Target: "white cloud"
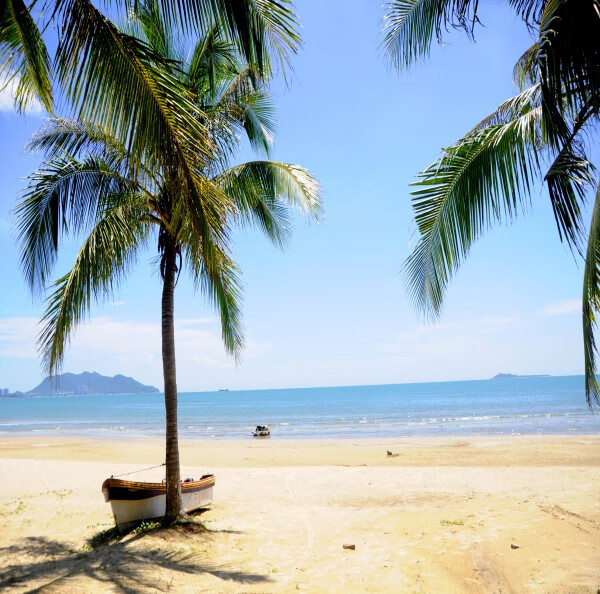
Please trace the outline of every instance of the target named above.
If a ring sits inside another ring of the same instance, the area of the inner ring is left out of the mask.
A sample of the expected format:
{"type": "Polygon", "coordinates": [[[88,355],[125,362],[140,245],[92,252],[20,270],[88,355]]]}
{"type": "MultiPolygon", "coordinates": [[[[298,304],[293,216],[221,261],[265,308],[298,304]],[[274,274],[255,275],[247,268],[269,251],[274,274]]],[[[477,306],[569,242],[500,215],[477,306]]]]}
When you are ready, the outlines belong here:
{"type": "Polygon", "coordinates": [[[36,338],[38,331],[38,319],[29,317],[19,317],[17,318],[0,318],[0,356],[23,358],[33,358],[37,356],[36,351],[36,338]]]}
{"type": "MultiPolygon", "coordinates": [[[[6,81],[0,81],[0,111],[5,112],[15,112],[15,107],[14,100],[18,82],[15,77],[6,84],[6,81]]],[[[28,106],[26,109],[26,113],[32,115],[42,115],[45,111],[40,102],[35,98],[28,106]]]]}
{"type": "Polygon", "coordinates": [[[458,321],[426,325],[420,325],[408,332],[400,334],[391,341],[377,346],[378,351],[390,353],[408,351],[414,351],[416,346],[440,353],[447,353],[449,349],[455,352],[460,346],[473,345],[486,341],[488,337],[513,325],[517,320],[512,317],[504,317],[500,318],[485,318],[477,320],[458,321]]]}
{"type": "Polygon", "coordinates": [[[386,342],[375,345],[374,350],[381,354],[384,365],[390,368],[401,369],[404,381],[422,381],[421,377],[427,377],[431,380],[466,377],[470,374],[465,368],[481,367],[484,360],[497,349],[499,338],[514,328],[518,321],[515,316],[446,322],[428,325],[420,325],[407,332],[396,335],[386,342]]]}
{"type": "MultiPolygon", "coordinates": [[[[64,370],[72,372],[95,371],[105,375],[120,373],[131,376],[143,383],[153,384],[161,390],[162,384],[161,332],[160,322],[121,321],[108,316],[92,318],[77,329],[66,352],[64,370]]],[[[227,379],[236,369],[235,360],[225,354],[218,322],[214,317],[176,319],[175,324],[178,387],[183,391],[225,385],[227,379]]],[[[38,359],[36,348],[36,336],[40,327],[38,318],[0,318],[0,357],[38,359]]],[[[248,340],[242,356],[243,361],[257,360],[271,350],[271,344],[248,340]]]]}
{"type": "Polygon", "coordinates": [[[551,304],[542,309],[540,313],[545,316],[558,316],[581,312],[582,304],[581,299],[574,299],[570,300],[567,300],[551,304]]]}

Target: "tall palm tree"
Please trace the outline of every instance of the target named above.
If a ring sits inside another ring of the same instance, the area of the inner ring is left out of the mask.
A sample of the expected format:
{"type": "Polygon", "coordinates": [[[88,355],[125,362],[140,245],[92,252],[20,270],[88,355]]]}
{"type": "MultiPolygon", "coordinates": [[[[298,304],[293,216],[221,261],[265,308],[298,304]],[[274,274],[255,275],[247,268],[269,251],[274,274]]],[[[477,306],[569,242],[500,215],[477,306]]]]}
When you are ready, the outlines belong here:
{"type": "Polygon", "coordinates": [[[30,149],[45,150],[46,160],[40,169],[29,176],[29,184],[17,211],[23,270],[31,286],[45,285],[55,261],[60,240],[67,235],[85,235],[72,269],[56,281],[48,300],[38,344],[49,372],[53,375],[60,365],[72,330],[85,316],[93,302],[109,296],[134,262],[137,254],[153,239],[158,245],[162,283],[162,349],[166,419],[166,457],[167,497],[165,523],[172,523],[181,512],[174,326],[174,293],[178,275],[185,266],[198,287],[212,300],[220,314],[223,340],[227,351],[237,357],[243,345],[239,306],[240,289],[238,271],[228,247],[233,224],[257,224],[275,244],[283,245],[290,232],[289,207],[297,207],[316,218],[321,208],[318,185],[306,170],[294,165],[264,160],[229,166],[243,132],[254,146],[269,149],[273,127],[273,113],[262,79],[252,67],[245,64],[216,27],[195,45],[189,61],[185,62],[155,3],[149,2],[135,14],[133,29],[146,46],[160,56],[159,77],[166,63],[194,108],[190,115],[213,147],[210,155],[198,154],[194,163],[194,184],[188,184],[187,160],[172,158],[177,146],[165,145],[152,157],[141,160],[105,127],[76,120],[54,119],[31,141],[30,149]]]}
{"type": "MultiPolygon", "coordinates": [[[[507,0],[537,38],[515,65],[514,78],[521,91],[518,95],[506,101],[450,147],[445,149],[436,162],[420,173],[411,195],[420,238],[406,265],[410,292],[418,307],[435,317],[439,315],[447,285],[473,243],[493,222],[512,219],[528,201],[532,185],[542,179],[547,186],[561,240],[584,259],[582,311],[587,402],[600,404],[600,389],[596,376],[599,351],[594,336],[600,311],[600,185],[597,190],[587,237],[582,218],[582,210],[590,187],[598,183],[585,149],[585,135],[592,138],[600,113],[600,3],[596,0],[507,0]]],[[[428,55],[434,37],[441,41],[443,30],[449,26],[461,28],[471,36],[478,21],[478,0],[394,0],[387,6],[384,46],[393,64],[400,70],[428,55]]]]}

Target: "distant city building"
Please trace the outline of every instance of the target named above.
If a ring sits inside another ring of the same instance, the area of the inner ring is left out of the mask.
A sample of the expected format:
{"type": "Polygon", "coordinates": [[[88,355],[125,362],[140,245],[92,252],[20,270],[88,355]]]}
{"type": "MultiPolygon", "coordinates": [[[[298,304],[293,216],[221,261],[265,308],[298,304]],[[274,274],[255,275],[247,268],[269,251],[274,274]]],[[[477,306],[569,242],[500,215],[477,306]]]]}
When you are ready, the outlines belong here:
{"type": "Polygon", "coordinates": [[[85,384],[79,384],[81,385],[77,385],[77,386],[74,393],[77,394],[81,395],[82,394],[88,394],[88,386],[85,384]]]}
{"type": "Polygon", "coordinates": [[[2,391],[2,395],[6,396],[9,395],[9,390],[8,388],[4,388],[2,391]]]}

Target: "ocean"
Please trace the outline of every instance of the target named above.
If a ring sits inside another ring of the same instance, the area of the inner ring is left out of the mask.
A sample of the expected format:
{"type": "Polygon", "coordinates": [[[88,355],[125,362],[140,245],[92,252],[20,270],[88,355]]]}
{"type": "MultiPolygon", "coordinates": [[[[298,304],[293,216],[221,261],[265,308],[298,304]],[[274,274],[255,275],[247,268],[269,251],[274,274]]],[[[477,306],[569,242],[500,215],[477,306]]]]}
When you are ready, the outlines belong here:
{"type": "MultiPolygon", "coordinates": [[[[600,434],[600,415],[591,412],[585,402],[583,376],[565,376],[363,386],[179,393],[179,425],[181,438],[246,439],[257,424],[270,424],[272,439],[325,438],[377,438],[381,437],[499,435],[522,434],[600,434]]],[[[162,394],[143,395],[89,395],[25,398],[0,398],[0,436],[36,434],[57,435],[164,436],[164,403],[162,394]]]]}

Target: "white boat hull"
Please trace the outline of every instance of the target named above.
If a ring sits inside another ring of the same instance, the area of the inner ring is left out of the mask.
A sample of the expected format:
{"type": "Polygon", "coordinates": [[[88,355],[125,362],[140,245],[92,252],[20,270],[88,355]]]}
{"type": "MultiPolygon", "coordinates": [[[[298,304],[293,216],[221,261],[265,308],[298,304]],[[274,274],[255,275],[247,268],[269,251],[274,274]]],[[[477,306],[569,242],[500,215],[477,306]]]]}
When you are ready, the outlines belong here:
{"type": "MultiPolygon", "coordinates": [[[[166,508],[166,486],[162,483],[138,483],[130,481],[121,481],[117,479],[107,479],[102,487],[106,502],[110,502],[115,522],[120,532],[125,532],[144,520],[156,519],[164,517],[166,508]]],[[[213,488],[215,480],[213,475],[208,475],[197,481],[182,483],[182,506],[185,512],[190,512],[200,508],[209,506],[213,499],[213,488]]]]}

